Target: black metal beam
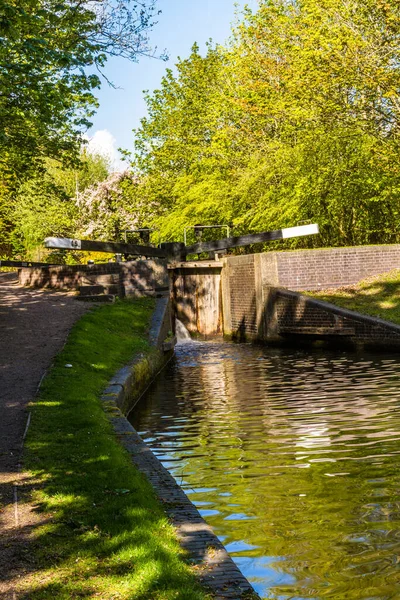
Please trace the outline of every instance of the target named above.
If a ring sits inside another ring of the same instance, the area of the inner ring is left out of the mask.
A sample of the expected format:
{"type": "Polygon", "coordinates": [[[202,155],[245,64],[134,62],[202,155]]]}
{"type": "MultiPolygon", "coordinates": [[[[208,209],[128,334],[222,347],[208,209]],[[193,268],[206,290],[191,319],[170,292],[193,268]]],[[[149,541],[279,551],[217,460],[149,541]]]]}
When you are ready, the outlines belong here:
{"type": "Polygon", "coordinates": [[[56,266],[49,263],[36,262],[32,261],[22,261],[4,260],[0,260],[0,267],[12,267],[16,268],[29,267],[45,267],[56,266]]]}
{"type": "Polygon", "coordinates": [[[278,230],[227,238],[208,242],[202,242],[186,247],[186,254],[199,254],[203,252],[210,252],[259,243],[308,235],[319,233],[318,225],[312,224],[278,230]]]}
{"type": "Polygon", "coordinates": [[[164,250],[157,248],[133,244],[114,242],[105,242],[89,240],[82,240],[67,238],[45,238],[45,247],[50,248],[100,252],[103,252],[115,254],[129,254],[150,257],[158,257],[162,258],[166,257],[166,253],[164,250]]]}

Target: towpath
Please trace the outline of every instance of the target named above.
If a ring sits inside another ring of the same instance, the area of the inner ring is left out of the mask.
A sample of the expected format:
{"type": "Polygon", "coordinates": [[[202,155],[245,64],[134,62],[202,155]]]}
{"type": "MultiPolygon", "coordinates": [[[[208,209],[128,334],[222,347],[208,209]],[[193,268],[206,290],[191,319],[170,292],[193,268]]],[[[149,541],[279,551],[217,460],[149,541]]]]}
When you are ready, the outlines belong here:
{"type": "Polygon", "coordinates": [[[17,491],[30,486],[25,473],[19,471],[24,434],[28,420],[28,403],[34,398],[41,380],[56,354],[60,351],[74,322],[89,308],[88,304],[78,302],[72,294],[25,288],[18,285],[16,273],[0,273],[0,599],[5,600],[14,600],[18,597],[15,592],[16,582],[26,573],[34,568],[29,550],[29,537],[39,518],[34,509],[17,491]]]}

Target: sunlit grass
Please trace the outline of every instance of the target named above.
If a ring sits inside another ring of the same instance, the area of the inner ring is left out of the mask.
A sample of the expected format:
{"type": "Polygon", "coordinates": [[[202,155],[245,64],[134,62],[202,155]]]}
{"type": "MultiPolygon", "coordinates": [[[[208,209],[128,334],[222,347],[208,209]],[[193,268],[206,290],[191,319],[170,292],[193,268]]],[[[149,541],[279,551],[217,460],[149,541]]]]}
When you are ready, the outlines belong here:
{"type": "Polygon", "coordinates": [[[400,325],[400,269],[397,269],[383,275],[363,280],[359,284],[335,290],[328,290],[317,293],[311,293],[307,292],[307,294],[325,301],[331,302],[345,308],[381,318],[395,323],[400,325]]]}
{"type": "Polygon", "coordinates": [[[35,572],[21,584],[25,599],[34,600],[86,598],[156,600],[199,600],[209,597],[198,585],[175,538],[174,533],[148,483],[134,468],[125,452],[116,441],[99,400],[100,394],[115,371],[130,360],[135,353],[149,351],[146,335],[150,316],[154,303],[149,299],[140,299],[133,302],[121,302],[100,308],[84,316],[72,330],[67,343],[44,382],[38,400],[32,407],[32,420],[26,446],[25,465],[38,484],[32,498],[45,523],[32,532],[35,572]]]}

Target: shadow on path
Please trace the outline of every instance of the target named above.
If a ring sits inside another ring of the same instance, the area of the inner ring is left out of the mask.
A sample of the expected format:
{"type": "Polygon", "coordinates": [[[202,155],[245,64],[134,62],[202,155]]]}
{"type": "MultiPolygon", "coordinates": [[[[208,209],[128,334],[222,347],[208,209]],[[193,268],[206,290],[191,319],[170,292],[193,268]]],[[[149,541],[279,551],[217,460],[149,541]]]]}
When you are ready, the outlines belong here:
{"type": "Polygon", "coordinates": [[[14,564],[16,570],[24,572],[24,554],[28,560],[26,549],[27,535],[22,531],[29,531],[32,514],[29,506],[22,504],[18,515],[15,510],[15,486],[25,478],[19,471],[19,464],[22,450],[23,438],[28,416],[27,405],[34,398],[41,380],[56,354],[60,351],[74,322],[89,309],[91,305],[78,303],[73,294],[26,288],[19,285],[16,273],[0,273],[0,597],[6,599],[15,597],[1,575],[6,571],[2,566],[7,565],[8,573],[14,564]]]}

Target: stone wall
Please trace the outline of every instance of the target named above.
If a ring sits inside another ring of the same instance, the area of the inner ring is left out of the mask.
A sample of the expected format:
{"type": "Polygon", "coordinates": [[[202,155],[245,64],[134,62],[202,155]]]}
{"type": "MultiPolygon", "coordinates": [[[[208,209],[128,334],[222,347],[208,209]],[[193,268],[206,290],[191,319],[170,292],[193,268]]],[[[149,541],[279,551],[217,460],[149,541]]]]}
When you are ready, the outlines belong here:
{"type": "Polygon", "coordinates": [[[128,296],[133,296],[150,295],[168,292],[169,288],[169,281],[166,261],[162,259],[150,259],[146,260],[141,260],[131,261],[119,264],[120,268],[120,285],[123,291],[123,295],[128,296]]]}
{"type": "MultiPolygon", "coordinates": [[[[290,333],[282,331],[284,327],[332,328],[337,324],[337,314],[320,305],[318,309],[311,299],[298,301],[295,309],[293,297],[289,298],[281,288],[288,288],[294,291],[334,288],[355,283],[365,277],[382,273],[400,266],[400,245],[391,245],[282,252],[271,252],[258,254],[226,257],[223,262],[209,261],[179,263],[169,267],[175,314],[192,333],[210,337],[223,334],[241,339],[269,340],[287,337],[290,333]],[[299,311],[303,311],[300,320],[299,311]],[[272,292],[279,288],[280,292],[272,292]]],[[[157,295],[167,292],[169,283],[166,261],[158,259],[92,265],[54,266],[35,268],[22,268],[19,272],[20,282],[25,285],[61,289],[78,290],[80,286],[112,283],[118,284],[119,295],[157,295]]],[[[357,336],[361,339],[386,339],[396,344],[398,332],[382,333],[382,323],[371,328],[370,324],[356,327],[357,336]]]]}
{"type": "Polygon", "coordinates": [[[118,274],[119,270],[117,263],[104,263],[106,264],[83,265],[64,265],[44,267],[26,268],[19,269],[19,282],[23,285],[34,287],[70,290],[77,290],[83,283],[84,277],[91,277],[97,283],[99,277],[103,275],[118,274]]]}
{"type": "Polygon", "coordinates": [[[168,275],[165,261],[161,259],[151,259],[149,260],[140,260],[118,263],[113,262],[100,264],[86,265],[65,265],[30,268],[20,268],[19,273],[19,280],[22,285],[68,290],[76,290],[85,285],[100,285],[112,283],[118,283],[120,296],[145,295],[151,295],[168,291],[168,275]]]}

